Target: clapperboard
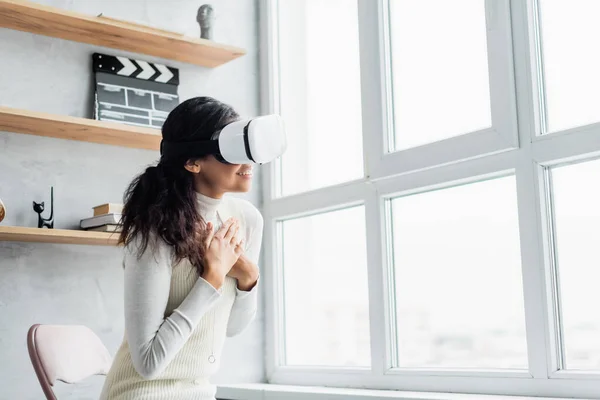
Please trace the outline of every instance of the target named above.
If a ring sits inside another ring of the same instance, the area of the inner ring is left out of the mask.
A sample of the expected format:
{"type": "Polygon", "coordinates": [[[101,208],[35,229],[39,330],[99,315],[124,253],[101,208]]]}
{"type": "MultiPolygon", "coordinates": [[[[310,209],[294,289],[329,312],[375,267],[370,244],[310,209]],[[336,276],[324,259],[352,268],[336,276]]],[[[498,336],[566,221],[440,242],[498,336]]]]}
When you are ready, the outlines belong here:
{"type": "Polygon", "coordinates": [[[169,112],[179,104],[178,88],[179,80],[179,73],[178,69],[159,64],[118,56],[96,53],[92,55],[96,89],[94,114],[96,120],[111,121],[132,125],[156,128],[161,128],[169,112]]]}

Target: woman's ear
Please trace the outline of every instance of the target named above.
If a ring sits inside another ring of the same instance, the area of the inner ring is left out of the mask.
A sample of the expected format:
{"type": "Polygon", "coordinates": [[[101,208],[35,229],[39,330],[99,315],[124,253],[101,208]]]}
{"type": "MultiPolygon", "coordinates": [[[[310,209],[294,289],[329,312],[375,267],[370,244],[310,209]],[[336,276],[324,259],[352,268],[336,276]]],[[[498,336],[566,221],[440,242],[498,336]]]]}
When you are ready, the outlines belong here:
{"type": "Polygon", "coordinates": [[[189,161],[188,159],[184,166],[185,169],[192,173],[199,173],[201,169],[201,165],[199,161],[200,160],[194,160],[190,159],[189,161]]]}

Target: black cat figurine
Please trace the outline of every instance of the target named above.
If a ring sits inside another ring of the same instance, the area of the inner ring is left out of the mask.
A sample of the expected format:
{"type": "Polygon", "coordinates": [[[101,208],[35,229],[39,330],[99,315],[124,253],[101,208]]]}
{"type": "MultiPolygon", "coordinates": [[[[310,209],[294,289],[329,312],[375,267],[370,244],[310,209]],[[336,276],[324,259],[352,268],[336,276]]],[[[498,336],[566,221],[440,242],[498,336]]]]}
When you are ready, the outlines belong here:
{"type": "Polygon", "coordinates": [[[45,209],[45,203],[42,201],[41,203],[37,203],[33,200],[33,208],[36,213],[38,213],[38,228],[42,228],[46,227],[49,229],[53,229],[54,224],[53,211],[53,187],[51,187],[51,204],[50,217],[46,219],[41,216],[45,209]]]}

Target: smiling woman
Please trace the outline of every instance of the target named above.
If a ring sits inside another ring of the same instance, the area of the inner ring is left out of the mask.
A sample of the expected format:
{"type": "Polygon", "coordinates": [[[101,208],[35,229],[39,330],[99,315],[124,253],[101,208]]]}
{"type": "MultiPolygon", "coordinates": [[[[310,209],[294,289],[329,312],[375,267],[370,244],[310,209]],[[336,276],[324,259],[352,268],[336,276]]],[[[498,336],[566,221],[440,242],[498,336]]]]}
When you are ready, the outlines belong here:
{"type": "Polygon", "coordinates": [[[124,399],[154,398],[214,400],[215,388],[208,380],[219,368],[221,351],[226,336],[235,336],[244,330],[254,318],[257,309],[258,259],[262,238],[262,216],[252,204],[242,199],[225,197],[225,193],[250,191],[252,178],[252,163],[232,164],[205,147],[211,145],[216,134],[227,137],[226,128],[240,121],[240,117],[232,107],[209,97],[196,97],[183,102],[170,113],[162,128],[163,144],[159,165],[149,167],[133,180],[125,195],[120,242],[125,245],[125,335],[104,385],[102,399],[124,399]]]}

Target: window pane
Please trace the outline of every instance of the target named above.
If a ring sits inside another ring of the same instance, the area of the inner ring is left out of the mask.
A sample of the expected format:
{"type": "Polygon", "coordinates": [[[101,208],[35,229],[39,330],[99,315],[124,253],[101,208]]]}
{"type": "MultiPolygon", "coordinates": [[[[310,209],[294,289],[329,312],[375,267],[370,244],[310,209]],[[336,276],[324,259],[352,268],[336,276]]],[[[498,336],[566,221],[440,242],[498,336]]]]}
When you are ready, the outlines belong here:
{"type": "Polygon", "coordinates": [[[491,119],[484,0],[390,0],[390,23],[392,67],[392,82],[394,109],[395,143],[391,150],[400,150],[491,127],[491,119]]]}
{"type": "Polygon", "coordinates": [[[288,136],[288,148],[281,160],[281,194],[288,195],[357,179],[363,177],[362,132],[357,0],[279,0],[279,28],[280,112],[285,119],[288,136]],[[338,168],[329,168],[335,164],[338,168]]]}
{"type": "Polygon", "coordinates": [[[598,20],[600,16],[600,1],[594,0],[539,0],[540,12],[541,38],[543,55],[548,131],[553,132],[600,121],[600,52],[596,50],[600,31],[598,20]]]}
{"type": "Polygon", "coordinates": [[[286,365],[319,366],[370,366],[370,356],[366,246],[366,237],[364,207],[361,206],[282,222],[284,293],[286,365]]]}
{"type": "Polygon", "coordinates": [[[398,367],[488,368],[527,368],[527,356],[516,195],[516,184],[513,176],[450,188],[391,200],[396,303],[398,367]]]}
{"type": "Polygon", "coordinates": [[[600,241],[600,190],[597,184],[600,173],[600,160],[585,163],[553,168],[551,172],[553,192],[553,206],[556,248],[556,257],[559,274],[560,303],[562,308],[563,350],[565,364],[567,369],[600,369],[600,315],[596,310],[595,305],[600,304],[600,291],[597,286],[600,281],[600,255],[598,248],[600,241]]]}

